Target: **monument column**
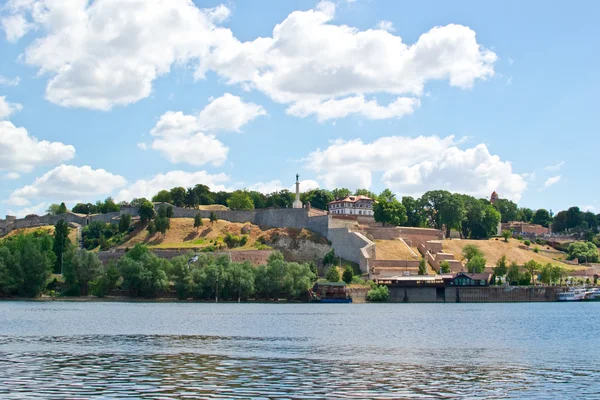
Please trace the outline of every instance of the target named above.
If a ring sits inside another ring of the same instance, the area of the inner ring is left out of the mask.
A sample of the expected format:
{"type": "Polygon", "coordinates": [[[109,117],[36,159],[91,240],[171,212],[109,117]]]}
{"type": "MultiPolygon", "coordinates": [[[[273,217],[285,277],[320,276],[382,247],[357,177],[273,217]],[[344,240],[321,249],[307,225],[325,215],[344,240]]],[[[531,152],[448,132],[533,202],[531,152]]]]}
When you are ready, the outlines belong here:
{"type": "Polygon", "coordinates": [[[303,208],[302,201],[301,203],[300,199],[299,184],[300,186],[299,179],[299,174],[296,174],[296,184],[295,182],[296,188],[295,199],[293,203],[293,207],[294,209],[299,208],[303,208]]]}

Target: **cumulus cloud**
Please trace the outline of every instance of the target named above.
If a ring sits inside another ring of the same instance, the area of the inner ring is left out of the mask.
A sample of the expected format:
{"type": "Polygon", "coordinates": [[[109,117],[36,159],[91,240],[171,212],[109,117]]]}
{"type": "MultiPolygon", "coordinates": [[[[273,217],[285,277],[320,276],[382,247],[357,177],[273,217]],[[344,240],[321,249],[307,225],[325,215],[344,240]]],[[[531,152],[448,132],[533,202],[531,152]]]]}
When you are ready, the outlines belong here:
{"type": "Polygon", "coordinates": [[[327,188],[343,187],[356,188],[371,188],[374,173],[382,173],[382,183],[400,194],[417,196],[428,190],[441,189],[470,194],[476,196],[487,196],[494,190],[502,192],[505,197],[518,201],[528,184],[521,175],[513,173],[511,164],[490,153],[484,143],[463,151],[459,147],[460,141],[456,141],[453,136],[442,138],[435,136],[422,136],[414,138],[394,136],[380,138],[370,143],[364,143],[361,139],[347,141],[337,140],[324,150],[319,149],[304,158],[307,167],[320,174],[316,177],[323,182],[327,188]]]}
{"type": "Polygon", "coordinates": [[[108,110],[115,106],[133,103],[149,96],[152,90],[152,83],[158,77],[170,72],[173,65],[192,63],[205,55],[214,44],[216,24],[229,17],[229,10],[222,5],[212,9],[198,9],[191,0],[152,1],[126,0],[99,0],[91,2],[82,0],[60,1],[41,0],[21,1],[12,0],[8,8],[8,15],[2,18],[2,24],[9,40],[16,40],[33,27],[43,33],[25,49],[24,61],[28,64],[39,68],[39,72],[50,77],[46,90],[46,99],[63,106],[108,110]]]}
{"type": "MultiPolygon", "coordinates": [[[[287,187],[279,180],[273,180],[266,182],[260,182],[250,185],[247,189],[252,191],[256,191],[260,192],[264,194],[268,194],[285,189],[295,193],[295,184],[287,187]]],[[[314,180],[300,180],[300,191],[304,192],[315,189],[318,189],[320,186],[318,182],[314,180]]]]}
{"type": "Polygon", "coordinates": [[[557,164],[546,166],[544,169],[548,171],[559,171],[565,164],[564,160],[557,163],[557,164]]]}
{"type": "MultiPolygon", "coordinates": [[[[476,82],[493,76],[496,54],[477,43],[475,32],[468,27],[454,24],[432,28],[420,36],[416,43],[407,44],[399,37],[383,29],[362,31],[356,28],[332,23],[335,16],[335,4],[323,1],[313,10],[292,12],[285,20],[275,26],[271,37],[262,37],[253,41],[241,42],[228,31],[219,31],[219,45],[214,47],[208,56],[203,58],[197,76],[203,76],[203,71],[212,70],[225,77],[230,84],[241,84],[261,91],[277,102],[290,104],[290,111],[293,115],[306,116],[317,112],[293,112],[304,107],[300,103],[317,105],[330,101],[341,101],[349,97],[355,101],[366,95],[380,93],[400,95],[422,96],[425,83],[432,80],[447,80],[452,87],[469,88],[476,82]]],[[[368,102],[357,102],[352,111],[364,114],[371,114],[362,110],[374,106],[368,102]]],[[[398,113],[389,113],[387,117],[398,117],[398,113]]],[[[391,27],[384,23],[383,27],[391,27]]]]}
{"type": "Polygon", "coordinates": [[[18,210],[10,210],[12,209],[7,210],[7,214],[21,218],[31,214],[44,215],[49,203],[43,201],[39,203],[31,206],[22,208],[18,210]]]}
{"type": "Polygon", "coordinates": [[[266,115],[264,108],[253,103],[246,103],[239,97],[227,93],[222,96],[213,100],[198,115],[187,115],[180,111],[169,111],[162,115],[150,134],[156,138],[150,147],[160,152],[172,163],[185,163],[199,166],[207,163],[211,163],[216,166],[222,165],[227,158],[228,148],[213,135],[204,132],[232,131],[239,132],[243,126],[259,116],[266,115]]]}
{"type": "Polygon", "coordinates": [[[7,118],[13,114],[14,112],[19,111],[22,109],[22,105],[17,103],[8,102],[6,99],[6,96],[0,96],[0,120],[3,119],[7,118]]]}
{"type": "Polygon", "coordinates": [[[557,183],[561,180],[561,176],[559,175],[557,176],[551,177],[546,180],[544,184],[544,189],[548,188],[553,185],[557,183]]]}
{"type": "Polygon", "coordinates": [[[73,158],[75,154],[75,148],[70,145],[66,145],[60,142],[56,142],[40,141],[34,137],[30,136],[25,128],[17,127],[8,121],[0,121],[0,158],[0,170],[24,171],[27,172],[38,166],[56,164],[73,158]]]}
{"type": "Polygon", "coordinates": [[[195,69],[195,78],[203,79],[207,71],[214,71],[230,84],[238,84],[245,89],[261,91],[276,102],[289,104],[291,115],[324,117],[314,108],[322,104],[334,109],[351,108],[343,112],[329,112],[330,118],[341,118],[351,113],[371,118],[396,118],[406,114],[406,103],[401,111],[364,100],[364,96],[380,94],[392,95],[398,101],[415,103],[429,81],[441,80],[460,88],[471,88],[475,82],[493,77],[497,55],[477,42],[475,32],[468,27],[456,24],[434,27],[421,35],[415,43],[404,43],[401,37],[392,33],[393,27],[389,21],[380,21],[377,29],[362,30],[349,26],[335,24],[336,4],[322,0],[314,9],[293,12],[273,28],[271,35],[242,43],[230,30],[218,25],[230,15],[230,10],[222,5],[212,9],[199,9],[190,0],[175,0],[158,2],[126,0],[69,1],[30,0],[11,8],[8,18],[15,16],[43,33],[25,49],[24,61],[50,76],[46,91],[47,99],[60,105],[104,109],[135,102],[148,96],[157,77],[170,72],[173,65],[188,65],[195,69]]]}
{"type": "Polygon", "coordinates": [[[115,197],[116,201],[130,201],[134,198],[145,198],[149,199],[161,190],[168,190],[174,187],[180,186],[185,188],[194,186],[197,184],[203,184],[209,186],[212,191],[218,191],[227,190],[223,183],[228,182],[230,178],[224,173],[214,174],[210,174],[205,171],[189,172],[177,170],[162,174],[158,174],[149,179],[141,179],[126,188],[122,189],[115,197]]]}
{"type": "Polygon", "coordinates": [[[30,185],[25,186],[14,191],[6,202],[11,205],[24,206],[31,204],[31,200],[58,201],[74,201],[110,193],[119,188],[125,186],[126,180],[121,176],[113,174],[102,169],[93,169],[89,166],[76,167],[76,166],[63,164],[51,170],[39,177],[30,185]]]}

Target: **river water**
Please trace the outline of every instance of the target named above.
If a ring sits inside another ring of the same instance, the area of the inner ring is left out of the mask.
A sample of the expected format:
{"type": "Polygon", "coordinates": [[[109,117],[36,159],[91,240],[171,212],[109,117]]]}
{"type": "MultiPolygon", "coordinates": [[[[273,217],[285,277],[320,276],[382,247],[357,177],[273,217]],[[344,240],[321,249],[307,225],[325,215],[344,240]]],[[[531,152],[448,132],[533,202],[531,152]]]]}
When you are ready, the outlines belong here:
{"type": "Polygon", "coordinates": [[[271,398],[511,398],[600,398],[600,303],[431,304],[250,304],[66,302],[0,302],[0,398],[271,398]]]}

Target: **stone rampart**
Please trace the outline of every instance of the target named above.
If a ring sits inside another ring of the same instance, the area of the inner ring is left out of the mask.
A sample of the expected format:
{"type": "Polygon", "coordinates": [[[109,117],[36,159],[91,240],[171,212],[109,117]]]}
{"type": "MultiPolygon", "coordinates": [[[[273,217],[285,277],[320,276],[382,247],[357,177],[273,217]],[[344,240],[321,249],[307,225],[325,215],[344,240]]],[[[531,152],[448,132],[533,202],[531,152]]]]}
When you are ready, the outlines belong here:
{"type": "Polygon", "coordinates": [[[558,294],[566,290],[564,287],[517,287],[506,286],[500,287],[495,286],[489,287],[444,287],[440,288],[430,287],[412,287],[390,286],[390,302],[445,302],[449,303],[464,302],[549,302],[556,301],[558,294]]]}
{"type": "Polygon", "coordinates": [[[369,248],[375,244],[359,232],[353,232],[346,228],[329,228],[327,237],[331,242],[335,253],[344,259],[358,263],[363,273],[369,273],[369,259],[374,251],[369,248]],[[369,247],[363,253],[362,249],[365,247],[369,247]]]}

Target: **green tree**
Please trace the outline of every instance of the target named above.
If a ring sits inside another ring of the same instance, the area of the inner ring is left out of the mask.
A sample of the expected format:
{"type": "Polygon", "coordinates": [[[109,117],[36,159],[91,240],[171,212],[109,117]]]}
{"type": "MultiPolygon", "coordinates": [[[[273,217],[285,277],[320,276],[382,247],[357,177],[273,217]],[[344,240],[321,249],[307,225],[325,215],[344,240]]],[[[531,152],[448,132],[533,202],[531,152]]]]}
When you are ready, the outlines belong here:
{"type": "Polygon", "coordinates": [[[157,227],[156,229],[155,222],[153,221],[149,221],[146,230],[150,233],[148,234],[152,235],[157,232],[157,227]]]}
{"type": "Polygon", "coordinates": [[[567,251],[569,260],[577,259],[579,263],[597,263],[599,257],[598,252],[598,248],[591,242],[574,242],[569,244],[567,251]]]}
{"type": "Polygon", "coordinates": [[[464,208],[464,216],[461,225],[461,234],[465,237],[476,239],[487,238],[497,233],[498,225],[500,222],[501,216],[498,210],[491,205],[487,200],[477,199],[471,196],[463,195],[458,195],[462,200],[464,208]]]}
{"type": "Polygon", "coordinates": [[[155,210],[154,205],[153,203],[149,201],[144,199],[141,203],[138,208],[138,213],[142,222],[146,222],[154,218],[156,214],[155,210]]]}
{"type": "Polygon", "coordinates": [[[332,282],[339,282],[340,280],[340,274],[338,269],[337,266],[333,265],[327,270],[326,277],[327,281],[332,282]]]}
{"type": "Polygon", "coordinates": [[[419,202],[412,197],[408,196],[404,196],[402,199],[402,203],[405,208],[407,217],[406,226],[415,227],[419,227],[423,226],[424,220],[419,202]]]}
{"type": "Polygon", "coordinates": [[[517,220],[520,221],[527,222],[531,222],[531,221],[533,217],[533,210],[532,210],[528,208],[519,208],[518,211],[517,216],[517,220]]]}
{"type": "Polygon", "coordinates": [[[98,275],[91,283],[91,291],[94,296],[100,297],[104,297],[111,291],[115,289],[120,276],[118,269],[114,260],[110,260],[106,267],[102,266],[98,275]]]}
{"type": "Polygon", "coordinates": [[[49,215],[60,215],[61,213],[61,208],[59,204],[52,204],[47,208],[46,213],[49,215]]]}
{"type": "MultiPolygon", "coordinates": [[[[533,279],[535,277],[535,273],[536,271],[540,271],[541,267],[541,265],[534,260],[532,259],[530,260],[524,264],[524,268],[528,273],[531,278],[529,279],[533,279]]],[[[534,282],[535,284],[535,279],[534,282]]]]}
{"type": "Polygon", "coordinates": [[[384,302],[388,300],[389,298],[389,291],[388,287],[383,285],[378,285],[380,286],[375,286],[371,289],[369,291],[367,294],[367,301],[376,302],[384,302]]]}
{"type": "Polygon", "coordinates": [[[172,266],[170,278],[173,283],[179,299],[187,299],[194,293],[194,281],[192,275],[192,270],[188,264],[192,255],[174,257],[171,261],[172,266]]]}
{"type": "Polygon", "coordinates": [[[373,205],[374,217],[375,221],[380,222],[384,224],[394,225],[398,226],[403,224],[407,219],[406,215],[406,211],[403,205],[398,200],[394,199],[392,201],[388,201],[384,199],[379,199],[379,201],[373,205]]]}
{"type": "Polygon", "coordinates": [[[247,191],[243,190],[237,190],[231,194],[231,196],[227,202],[229,208],[233,210],[254,210],[254,205],[250,196],[247,191]]]}
{"type": "Polygon", "coordinates": [[[465,213],[463,202],[461,196],[442,190],[437,190],[424,193],[420,200],[421,205],[427,222],[430,226],[441,230],[445,225],[446,229],[446,236],[449,237],[451,229],[459,229],[465,213]]]}
{"type": "Polygon", "coordinates": [[[357,189],[354,194],[355,196],[359,196],[360,195],[368,197],[374,200],[375,200],[379,197],[376,194],[366,189],[357,189]]]}
{"type": "Polygon", "coordinates": [[[508,269],[507,276],[506,274],[506,279],[511,285],[515,285],[519,282],[521,275],[519,266],[514,262],[512,262],[508,269]]]}
{"type": "Polygon", "coordinates": [[[378,199],[383,199],[389,202],[390,202],[396,199],[396,195],[389,189],[387,188],[383,190],[378,197],[378,199]]]}
{"type": "Polygon", "coordinates": [[[161,233],[163,235],[165,235],[167,230],[170,229],[170,219],[165,216],[161,216],[157,218],[156,218],[154,222],[155,227],[157,231],[161,233]]]}
{"type": "Polygon", "coordinates": [[[196,208],[199,204],[200,199],[199,198],[196,192],[192,188],[188,188],[186,191],[185,200],[185,206],[189,208],[196,208]]]}
{"type": "Polygon", "coordinates": [[[498,199],[493,206],[500,212],[501,216],[501,222],[506,223],[518,220],[518,208],[517,204],[509,200],[505,199],[498,199]]]}
{"type": "Polygon", "coordinates": [[[532,219],[532,223],[541,225],[545,227],[548,227],[552,222],[552,218],[547,210],[543,209],[537,209],[533,215],[532,219]]]}
{"type": "Polygon", "coordinates": [[[337,188],[332,190],[332,194],[335,200],[338,200],[343,199],[351,195],[351,191],[349,189],[345,188],[337,188]]]}
{"type": "Polygon", "coordinates": [[[117,265],[123,279],[122,287],[126,290],[134,297],[140,296],[145,297],[154,297],[159,291],[167,289],[168,285],[167,273],[171,270],[171,265],[169,261],[165,259],[159,258],[148,250],[145,246],[139,244],[135,246],[120,259],[117,265]]]}
{"type": "Polygon", "coordinates": [[[266,208],[267,206],[267,198],[263,193],[256,191],[249,191],[248,193],[251,199],[255,209],[259,209],[266,208]]]}
{"type": "Polygon", "coordinates": [[[477,256],[479,256],[483,257],[483,253],[478,246],[477,246],[473,244],[468,244],[463,247],[462,254],[465,259],[469,260],[477,256]]]}
{"type": "Polygon", "coordinates": [[[505,242],[508,242],[510,237],[512,236],[512,232],[508,230],[504,230],[502,231],[502,235],[503,237],[505,242]]]}
{"type": "Polygon", "coordinates": [[[322,210],[327,210],[328,206],[328,203],[334,201],[334,196],[330,191],[323,189],[313,189],[302,194],[301,201],[305,204],[310,203],[311,207],[316,208],[322,210]]]}
{"type": "Polygon", "coordinates": [[[194,217],[194,227],[196,230],[200,227],[203,226],[203,221],[200,213],[197,213],[194,217]]]}
{"type": "Polygon", "coordinates": [[[102,271],[102,264],[95,253],[84,250],[76,250],[69,258],[69,262],[65,263],[64,274],[65,282],[68,288],[68,293],[75,295],[87,296],[89,292],[90,283],[99,277],[102,271]]]}
{"type": "Polygon", "coordinates": [[[125,233],[129,230],[131,222],[131,215],[129,214],[122,214],[119,220],[119,224],[118,227],[119,233],[125,233]]]}
{"type": "Polygon", "coordinates": [[[506,255],[502,255],[500,259],[496,262],[496,266],[494,267],[493,271],[496,276],[501,277],[506,275],[508,271],[507,259],[506,255]]]}
{"type": "Polygon", "coordinates": [[[419,261],[418,275],[426,275],[427,273],[427,264],[425,258],[421,258],[420,263],[419,261]]]}
{"type": "Polygon", "coordinates": [[[550,285],[557,282],[565,276],[566,276],[566,271],[559,266],[554,266],[548,263],[542,267],[540,271],[540,278],[541,282],[546,283],[544,284],[550,285]]]}
{"type": "Polygon", "coordinates": [[[448,261],[446,260],[444,260],[440,262],[440,273],[450,273],[451,271],[450,265],[448,261]]]}
{"type": "Polygon", "coordinates": [[[468,261],[466,265],[467,271],[471,273],[480,273],[484,271],[486,264],[486,260],[483,256],[479,255],[476,255],[471,258],[468,261]]]}
{"type": "Polygon", "coordinates": [[[63,214],[67,212],[68,210],[64,202],[61,202],[60,206],[59,207],[57,216],[58,215],[63,214]]]}
{"type": "Polygon", "coordinates": [[[323,264],[326,266],[331,265],[335,265],[337,257],[336,257],[334,249],[333,248],[324,256],[323,260],[323,264]]]}
{"type": "Polygon", "coordinates": [[[216,213],[213,211],[211,211],[209,219],[211,223],[211,224],[218,221],[218,219],[216,213]]]}
{"type": "Polygon", "coordinates": [[[350,284],[352,281],[354,276],[354,272],[352,267],[350,266],[346,266],[342,275],[342,279],[345,283],[350,284]]]}
{"type": "Polygon", "coordinates": [[[171,195],[169,191],[165,190],[162,190],[152,197],[152,202],[156,202],[160,203],[161,202],[168,203],[172,203],[171,195]]]}
{"type": "Polygon", "coordinates": [[[56,223],[54,233],[54,241],[53,250],[56,256],[56,262],[54,270],[55,273],[62,273],[62,270],[64,254],[65,253],[70,242],[68,238],[69,230],[67,223],[62,219],[56,223]]]}
{"type": "Polygon", "coordinates": [[[175,187],[170,190],[170,195],[173,205],[177,206],[178,207],[182,207],[185,205],[186,191],[183,187],[175,187]]]}

